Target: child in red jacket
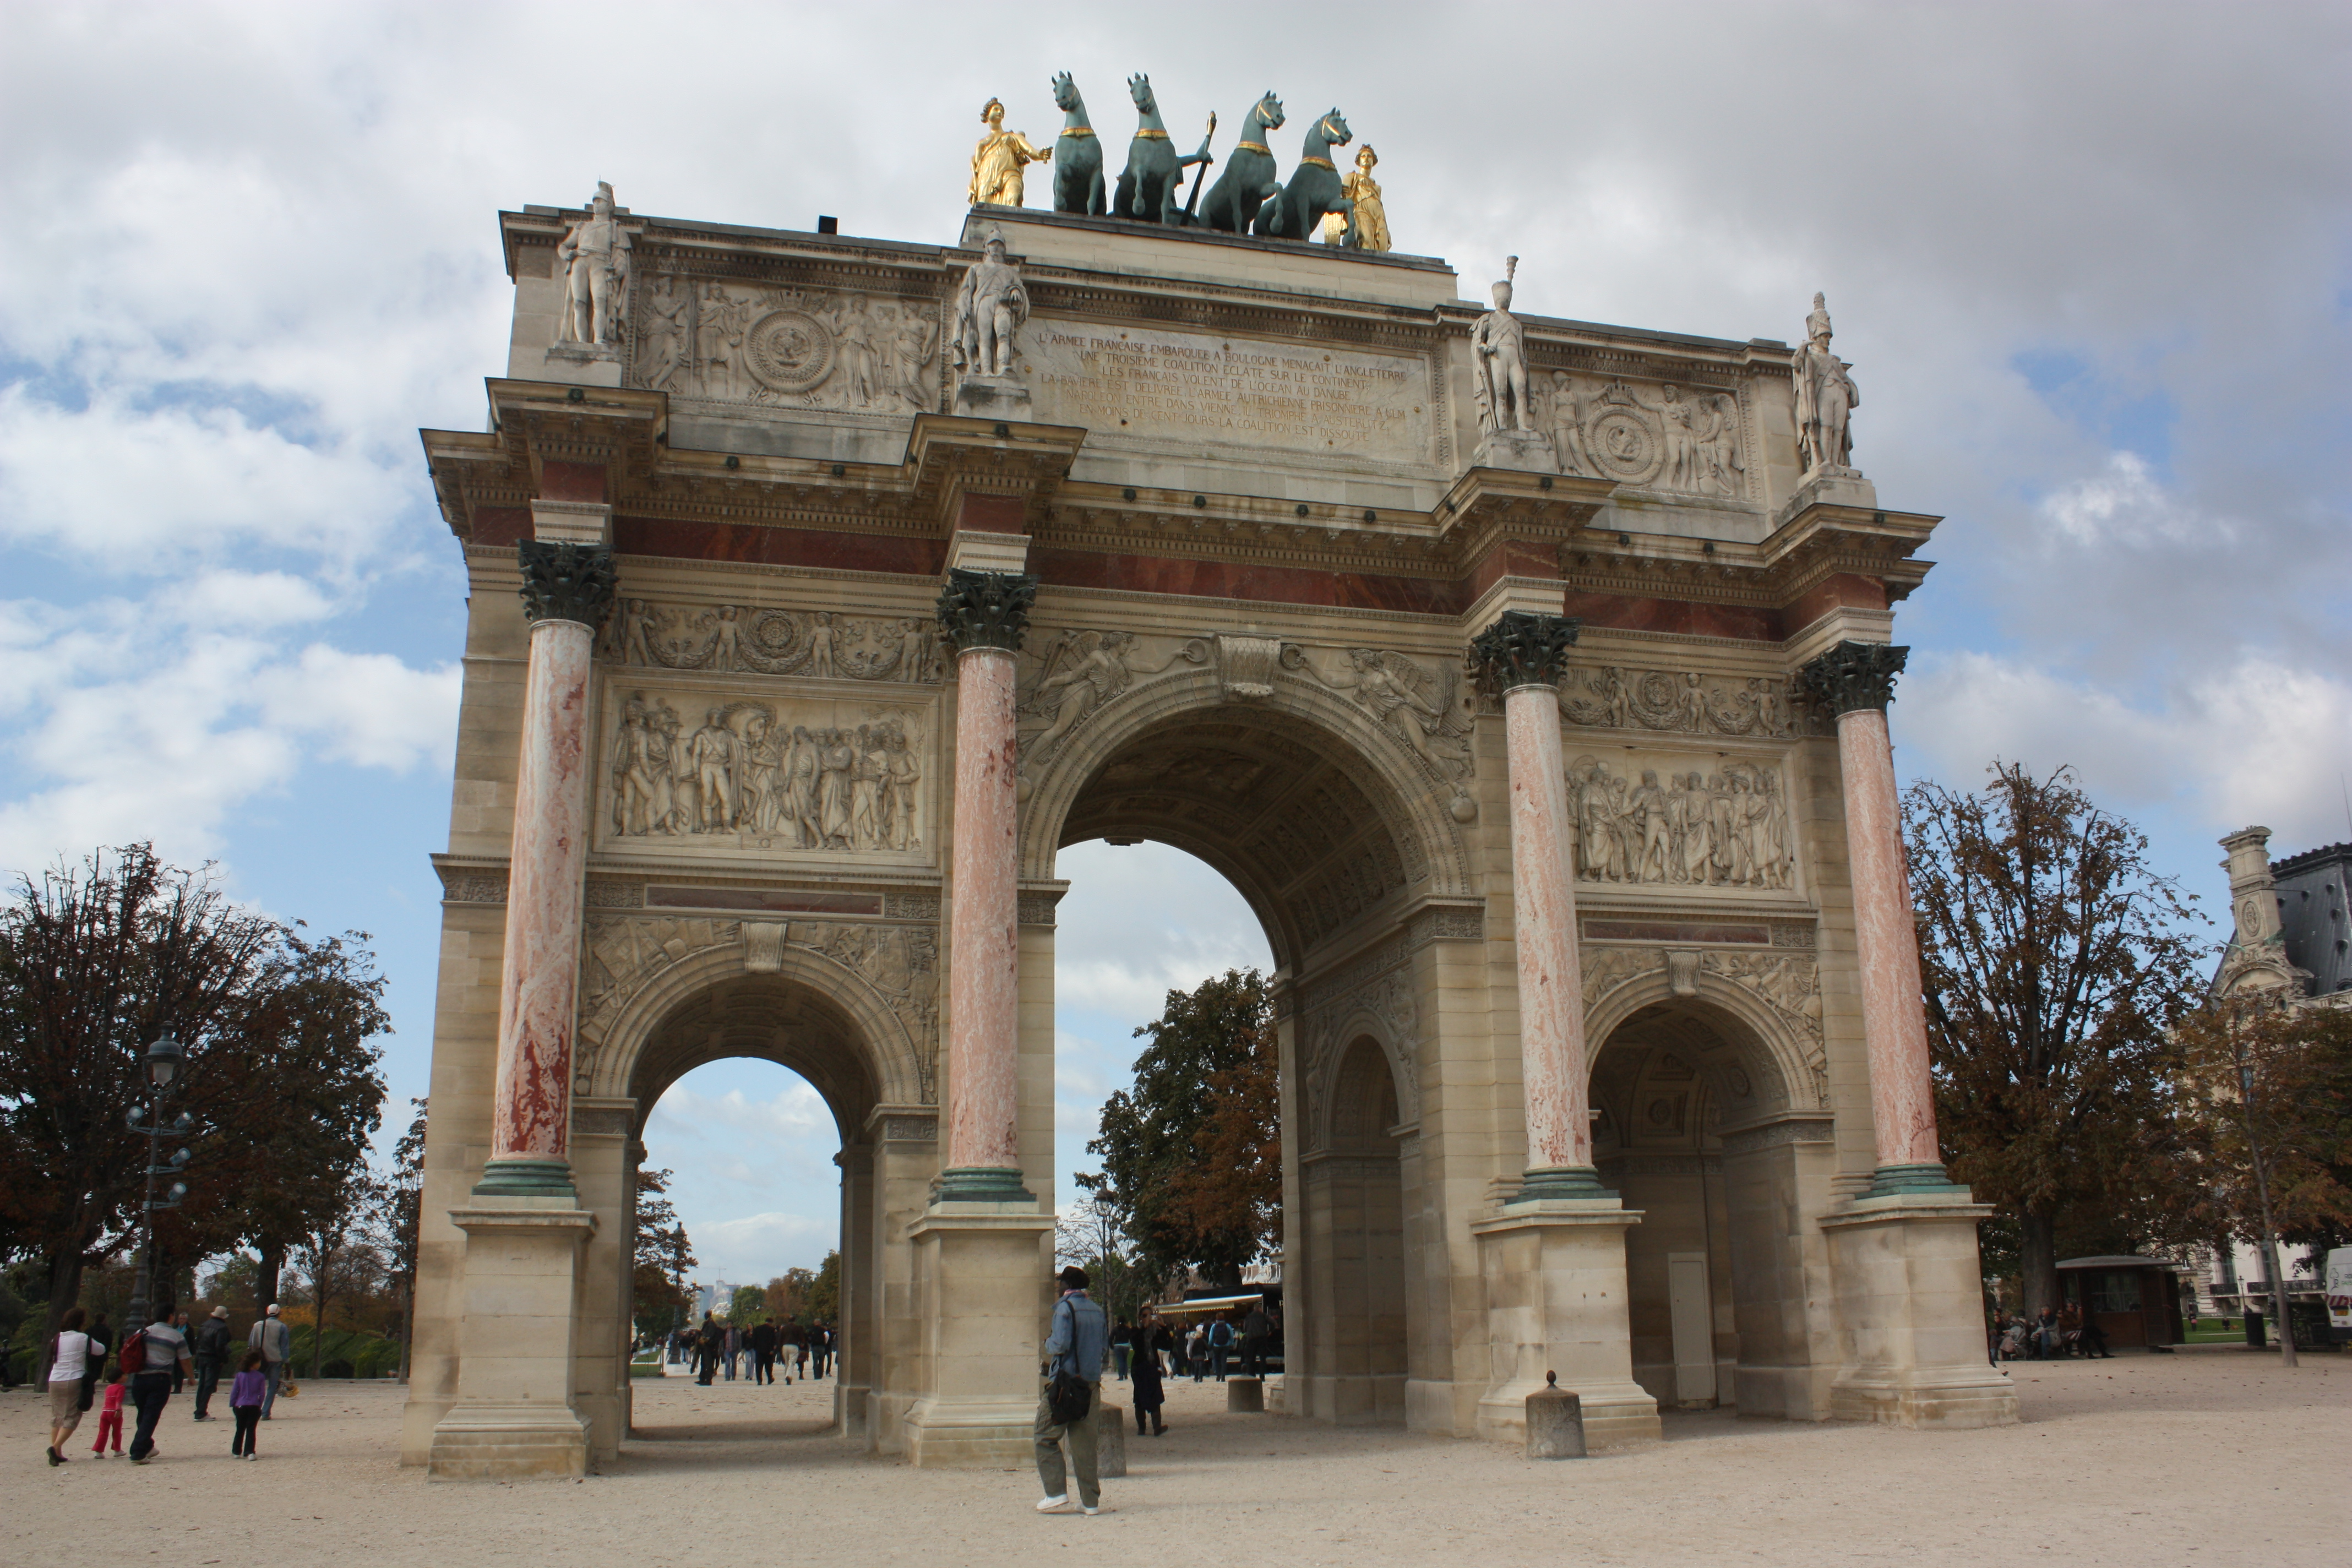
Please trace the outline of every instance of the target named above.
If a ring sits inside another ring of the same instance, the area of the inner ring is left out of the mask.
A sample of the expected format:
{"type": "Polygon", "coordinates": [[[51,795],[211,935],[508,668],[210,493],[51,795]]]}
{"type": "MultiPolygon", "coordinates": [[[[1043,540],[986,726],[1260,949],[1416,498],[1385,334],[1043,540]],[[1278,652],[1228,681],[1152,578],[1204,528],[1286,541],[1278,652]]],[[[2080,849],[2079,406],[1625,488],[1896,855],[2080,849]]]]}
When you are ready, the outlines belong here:
{"type": "Polygon", "coordinates": [[[126,1390],[119,1363],[109,1370],[97,1439],[92,1447],[93,1454],[103,1457],[110,1436],[114,1454],[122,1454],[122,1406],[126,1390]]]}

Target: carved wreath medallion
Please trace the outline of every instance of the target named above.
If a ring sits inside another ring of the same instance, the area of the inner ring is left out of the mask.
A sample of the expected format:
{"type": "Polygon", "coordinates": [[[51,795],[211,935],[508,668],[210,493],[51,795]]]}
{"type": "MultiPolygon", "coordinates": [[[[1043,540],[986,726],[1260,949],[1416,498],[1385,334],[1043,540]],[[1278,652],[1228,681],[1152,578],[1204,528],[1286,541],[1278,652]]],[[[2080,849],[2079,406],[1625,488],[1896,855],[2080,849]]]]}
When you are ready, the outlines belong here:
{"type": "Polygon", "coordinates": [[[1653,475],[1663,454],[1660,441],[1645,421],[1631,411],[1612,408],[1597,416],[1588,428],[1588,439],[1591,453],[1608,476],[1625,482],[1644,482],[1653,475]]]}
{"type": "Polygon", "coordinates": [[[825,324],[806,311],[787,309],[772,311],[756,322],[745,337],[745,361],[756,379],[774,392],[794,394],[811,391],[823,382],[832,368],[836,351],[834,335],[825,324]]]}

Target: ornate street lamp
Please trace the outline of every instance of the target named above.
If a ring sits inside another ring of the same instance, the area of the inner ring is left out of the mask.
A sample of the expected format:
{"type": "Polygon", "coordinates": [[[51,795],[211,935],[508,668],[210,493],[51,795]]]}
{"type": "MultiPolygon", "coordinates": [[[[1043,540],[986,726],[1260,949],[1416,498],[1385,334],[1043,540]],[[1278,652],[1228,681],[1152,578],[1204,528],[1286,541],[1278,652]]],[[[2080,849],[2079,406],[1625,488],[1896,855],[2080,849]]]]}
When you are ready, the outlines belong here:
{"type": "Polygon", "coordinates": [[[162,1101],[177,1082],[184,1063],[184,1049],[167,1034],[152,1043],[142,1060],[149,1091],[144,1104],[134,1104],[126,1115],[127,1125],[135,1132],[143,1132],[148,1140],[145,1196],[142,1218],[145,1233],[140,1244],[139,1262],[125,1333],[142,1331],[146,1328],[152,1285],[155,1213],[179,1206],[189,1190],[184,1182],[174,1181],[162,1199],[157,1198],[157,1178],[178,1175],[190,1161],[191,1152],[184,1146],[166,1163],[161,1161],[159,1142],[165,1135],[184,1136],[193,1125],[193,1118],[184,1110],[167,1127],[162,1120],[162,1101]]]}

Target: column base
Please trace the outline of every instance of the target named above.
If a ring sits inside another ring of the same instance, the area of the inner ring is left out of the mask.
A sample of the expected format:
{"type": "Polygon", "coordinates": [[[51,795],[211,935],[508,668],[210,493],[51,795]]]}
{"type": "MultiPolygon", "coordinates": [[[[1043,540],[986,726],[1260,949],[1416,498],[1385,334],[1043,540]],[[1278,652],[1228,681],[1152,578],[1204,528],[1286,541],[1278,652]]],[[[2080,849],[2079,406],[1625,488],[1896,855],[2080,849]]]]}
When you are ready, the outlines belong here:
{"type": "Polygon", "coordinates": [[[1517,1195],[1506,1203],[1507,1209],[1521,1203],[1557,1201],[1620,1203],[1620,1194],[1601,1184],[1595,1167],[1590,1166],[1533,1168],[1525,1172],[1517,1195]]]}
{"type": "Polygon", "coordinates": [[[1663,1433],[1654,1398],[1632,1379],[1624,1231],[1643,1217],[1612,1196],[1569,1200],[1528,1197],[1524,1194],[1493,1217],[1473,1222],[1485,1288],[1492,1380],[1476,1406],[1476,1434],[1488,1440],[1523,1445],[1526,1432],[1525,1400],[1557,1374],[1558,1386],[1580,1395],[1590,1450],[1622,1448],[1659,1439],[1663,1433]]]}
{"type": "Polygon", "coordinates": [[[1829,1390],[1831,1418],[1930,1428],[1969,1428],[2011,1425],[2019,1420],[2015,1386],[1988,1358],[1976,1224],[1992,1210],[1969,1201],[1967,1189],[1948,1186],[1941,1192],[1914,1189],[1906,1195],[1864,1197],[1822,1217],[1838,1306],[1839,1371],[1829,1390]]]}
{"type": "Polygon", "coordinates": [[[950,1168],[940,1173],[933,1205],[948,1203],[1034,1204],[1037,1199],[1023,1184],[1023,1173],[1017,1169],[982,1167],[950,1168]]]}
{"type": "Polygon", "coordinates": [[[569,1161],[560,1160],[519,1159],[493,1160],[486,1163],[482,1176],[472,1190],[476,1197],[561,1197],[576,1200],[577,1194],[569,1161]]]}
{"type": "Polygon", "coordinates": [[[918,1468],[1024,1466],[1034,1458],[1034,1426],[1039,1394],[1040,1344],[1050,1296],[1050,1244],[1055,1220],[1029,1204],[940,1201],[908,1228],[914,1249],[914,1290],[924,1390],[906,1414],[902,1430],[906,1458],[918,1468]]]}
{"type": "Polygon", "coordinates": [[[1929,1194],[1947,1195],[1963,1203],[1969,1200],[1968,1189],[1950,1181],[1945,1166],[1938,1162],[1885,1164],[1876,1167],[1869,1189],[1862,1195],[1868,1199],[1929,1194]]]}
{"type": "Polygon", "coordinates": [[[568,1408],[533,1403],[511,1405],[456,1405],[436,1426],[426,1469],[431,1479],[507,1479],[585,1476],[588,1469],[589,1426],[568,1408]]]}

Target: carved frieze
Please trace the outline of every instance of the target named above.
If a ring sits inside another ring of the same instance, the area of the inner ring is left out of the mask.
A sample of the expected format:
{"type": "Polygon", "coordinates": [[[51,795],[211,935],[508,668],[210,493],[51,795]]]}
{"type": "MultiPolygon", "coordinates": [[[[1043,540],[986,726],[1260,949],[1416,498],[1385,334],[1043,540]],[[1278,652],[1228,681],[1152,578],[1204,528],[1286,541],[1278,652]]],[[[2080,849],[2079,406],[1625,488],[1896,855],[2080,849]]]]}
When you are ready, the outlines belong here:
{"type": "Polygon", "coordinates": [[[1571,671],[1559,686],[1559,704],[1564,721],[1573,726],[1786,739],[1797,732],[1801,717],[1788,679],[1780,677],[1710,678],[1693,671],[1629,670],[1614,666],[1571,671]]]}
{"type": "Polygon", "coordinates": [[[922,708],[838,699],[730,700],[705,692],[619,692],[603,790],[602,829],[607,840],[630,839],[683,847],[792,850],[915,858],[927,855],[927,712],[922,708]]]}
{"type": "Polygon", "coordinates": [[[942,677],[937,626],[928,617],[856,617],[827,611],[800,611],[758,606],[680,605],[626,599],[609,623],[602,655],[621,665],[674,669],[936,684],[942,677]]]}
{"type": "Polygon", "coordinates": [[[1535,427],[1549,436],[1564,472],[1608,479],[1631,488],[1731,500],[1752,500],[1740,399],[1731,392],[1664,384],[1651,385],[1557,370],[1530,376],[1535,427]]]}
{"type": "Polygon", "coordinates": [[[940,308],[935,302],[872,298],[859,293],[755,285],[659,272],[646,278],[637,320],[630,384],[706,403],[905,415],[938,409],[940,308]]]}
{"type": "Polygon", "coordinates": [[[1760,998],[1791,1025],[1809,1042],[1806,1063],[1815,1102],[1825,1109],[1830,1103],[1823,1025],[1817,961],[1791,954],[1712,951],[1702,955],[1701,967],[1760,998]]]}
{"type": "Polygon", "coordinates": [[[1567,769],[1568,803],[1576,840],[1575,868],[1580,881],[1618,884],[1784,889],[1792,887],[1795,859],[1793,833],[1780,769],[1766,764],[1719,758],[1636,756],[1634,768],[1580,755],[1567,769]]]}

